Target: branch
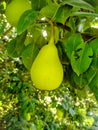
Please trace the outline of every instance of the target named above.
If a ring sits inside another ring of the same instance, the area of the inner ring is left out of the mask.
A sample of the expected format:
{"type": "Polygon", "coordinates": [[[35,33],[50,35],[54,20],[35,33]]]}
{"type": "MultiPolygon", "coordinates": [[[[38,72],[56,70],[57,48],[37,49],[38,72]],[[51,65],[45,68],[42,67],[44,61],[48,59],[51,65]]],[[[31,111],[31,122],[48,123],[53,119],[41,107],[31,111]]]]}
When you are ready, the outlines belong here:
{"type": "Polygon", "coordinates": [[[71,32],[71,29],[67,26],[60,23],[57,23],[57,26],[62,28],[70,32],[71,32]]]}

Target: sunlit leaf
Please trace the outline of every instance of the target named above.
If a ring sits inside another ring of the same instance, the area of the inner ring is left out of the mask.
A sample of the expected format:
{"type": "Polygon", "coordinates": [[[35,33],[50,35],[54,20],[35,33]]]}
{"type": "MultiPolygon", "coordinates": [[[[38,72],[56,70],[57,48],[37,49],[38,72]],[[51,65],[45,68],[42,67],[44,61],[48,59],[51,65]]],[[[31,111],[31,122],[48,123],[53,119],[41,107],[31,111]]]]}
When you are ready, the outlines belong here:
{"type": "Polygon", "coordinates": [[[89,4],[86,2],[82,0],[63,0],[64,2],[64,4],[66,4],[76,7],[86,9],[94,12],[94,7],[89,4]]]}
{"type": "Polygon", "coordinates": [[[95,18],[93,17],[98,17],[98,14],[94,13],[86,12],[72,12],[71,16],[84,16],[82,17],[86,16],[84,17],[90,17],[95,18]]]}
{"type": "Polygon", "coordinates": [[[57,4],[52,3],[46,6],[41,9],[40,14],[44,17],[46,17],[54,20],[55,18],[55,16],[59,8],[59,5],[57,4]]]}

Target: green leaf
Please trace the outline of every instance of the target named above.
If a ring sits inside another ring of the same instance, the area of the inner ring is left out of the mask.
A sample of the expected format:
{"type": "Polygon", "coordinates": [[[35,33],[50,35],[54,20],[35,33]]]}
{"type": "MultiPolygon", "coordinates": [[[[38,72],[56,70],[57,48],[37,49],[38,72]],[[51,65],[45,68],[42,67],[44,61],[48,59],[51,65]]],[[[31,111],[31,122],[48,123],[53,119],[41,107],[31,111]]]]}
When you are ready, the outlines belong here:
{"type": "Polygon", "coordinates": [[[83,40],[80,34],[72,34],[68,39],[66,46],[66,52],[69,59],[71,59],[72,52],[74,51],[79,44],[83,43],[83,40]]]}
{"type": "MultiPolygon", "coordinates": [[[[88,71],[92,71],[90,72],[91,74],[91,76],[96,75],[96,74],[98,70],[98,38],[94,40],[89,43],[89,44],[93,51],[94,55],[94,56],[91,66],[91,70],[88,71]],[[93,70],[95,71],[93,72],[94,74],[91,73],[93,70]]],[[[90,74],[88,75],[90,76],[90,74]]]]}
{"type": "Polygon", "coordinates": [[[29,26],[35,22],[38,16],[38,12],[33,10],[28,10],[24,12],[20,18],[17,26],[17,33],[20,34],[26,30],[29,26]]]}
{"type": "Polygon", "coordinates": [[[4,10],[4,8],[3,4],[0,3],[0,11],[3,10],[4,10]]]}
{"type": "Polygon", "coordinates": [[[86,2],[82,0],[62,0],[65,2],[62,4],[67,4],[72,6],[75,7],[86,9],[90,11],[93,11],[94,13],[94,7],[89,4],[86,2]]]}
{"type": "Polygon", "coordinates": [[[23,63],[28,70],[30,70],[31,67],[34,60],[37,55],[39,50],[38,49],[36,45],[37,44],[29,44],[29,46],[28,44],[22,53],[22,59],[23,63]]]}
{"type": "Polygon", "coordinates": [[[89,86],[92,91],[93,91],[96,98],[98,101],[98,38],[93,40],[88,44],[91,46],[94,53],[94,57],[90,68],[86,74],[87,75],[88,83],[89,86]]]}
{"type": "MultiPolygon", "coordinates": [[[[56,44],[59,40],[59,28],[56,26],[54,26],[54,38],[56,44]]],[[[48,41],[49,41],[49,40],[48,39],[48,41]]]]}
{"type": "Polygon", "coordinates": [[[97,0],[83,0],[88,3],[94,7],[96,6],[97,2],[97,0]]]}
{"type": "Polygon", "coordinates": [[[57,4],[52,3],[48,5],[41,9],[40,14],[44,17],[46,17],[54,20],[55,18],[55,16],[59,8],[59,5],[57,4]]]}
{"type": "Polygon", "coordinates": [[[96,80],[94,81],[94,79],[96,79],[97,76],[97,79],[98,79],[98,74],[97,73],[98,73],[98,69],[96,67],[94,68],[94,66],[93,65],[89,68],[89,70],[86,72],[87,80],[88,80],[88,85],[90,85],[92,89],[94,87],[94,84],[93,83],[95,83],[95,82],[97,83],[96,85],[98,86],[98,80],[96,80]],[[93,80],[93,83],[92,83],[93,80]],[[93,87],[92,84],[93,84],[93,87]],[[97,81],[97,82],[96,82],[97,81]]]}
{"type": "Polygon", "coordinates": [[[88,17],[98,17],[98,14],[94,13],[84,12],[80,11],[82,12],[71,12],[73,13],[69,16],[82,16],[85,17],[83,16],[88,17]]]}
{"type": "Polygon", "coordinates": [[[73,69],[73,70],[78,76],[84,72],[88,69],[92,61],[93,52],[92,49],[88,44],[83,43],[78,46],[77,47],[75,50],[75,52],[74,50],[71,56],[71,65],[73,69]]]}
{"type": "Polygon", "coordinates": [[[42,8],[47,5],[47,1],[45,0],[31,0],[32,4],[32,9],[36,10],[40,10],[42,8]]]}
{"type": "Polygon", "coordinates": [[[67,26],[70,27],[71,30],[74,34],[76,30],[76,28],[75,21],[73,17],[70,17],[68,21],[66,23],[67,26]]]}
{"type": "Polygon", "coordinates": [[[79,89],[83,89],[83,87],[87,85],[88,81],[85,75],[81,74],[79,77],[74,71],[72,75],[72,76],[76,85],[79,89]]]}
{"type": "MultiPolygon", "coordinates": [[[[81,89],[77,89],[76,92],[77,96],[81,99],[83,99],[84,97],[84,99],[88,97],[88,92],[89,90],[87,86],[84,87],[83,85],[81,89]]],[[[78,85],[78,87],[79,87],[79,86],[78,85]]],[[[81,114],[82,114],[82,113],[81,112],[81,114]]]]}
{"type": "Polygon", "coordinates": [[[44,28],[42,24],[36,24],[38,25],[34,26],[30,29],[30,33],[33,37],[33,43],[36,43],[38,46],[40,48],[47,43],[47,41],[45,37],[43,36],[43,32],[46,31],[45,26],[44,28]]]}
{"type": "Polygon", "coordinates": [[[74,72],[73,74],[73,78],[76,85],[80,87],[78,88],[81,88],[85,86],[86,86],[87,89],[87,86],[92,90],[97,100],[98,100],[98,38],[93,40],[89,43],[89,44],[93,51],[93,57],[92,62],[90,66],[87,71],[79,76],[77,76],[74,72]]]}
{"type": "Polygon", "coordinates": [[[95,39],[89,43],[89,44],[93,51],[94,52],[93,65],[94,66],[97,68],[98,64],[98,38],[96,39],[95,39]]]}
{"type": "Polygon", "coordinates": [[[72,8],[71,6],[61,6],[58,10],[56,16],[56,20],[54,21],[64,24],[69,16],[70,16],[72,8]]]}
{"type": "Polygon", "coordinates": [[[52,0],[46,0],[48,4],[54,3],[52,1],[52,0]]]}
{"type": "Polygon", "coordinates": [[[92,80],[92,81],[89,85],[90,89],[93,91],[96,98],[98,101],[98,68],[97,71],[95,70],[96,71],[96,75],[95,76],[92,80]]]}
{"type": "Polygon", "coordinates": [[[18,38],[11,40],[7,45],[7,50],[8,54],[12,57],[18,57],[17,51],[15,47],[17,39],[18,38]]]}
{"type": "Polygon", "coordinates": [[[98,66],[94,67],[93,64],[92,64],[90,68],[88,70],[85,75],[86,75],[88,81],[88,85],[89,87],[93,92],[97,100],[98,100],[98,66]]]}
{"type": "MultiPolygon", "coordinates": [[[[90,18],[85,19],[87,18],[81,18],[79,21],[77,28],[78,32],[82,32],[80,33],[86,32],[87,34],[87,30],[90,34],[91,22],[92,22],[90,18]],[[89,21],[89,19],[90,19],[90,20],[89,21]]],[[[92,31],[91,32],[94,34],[92,31]]]]}
{"type": "Polygon", "coordinates": [[[7,45],[7,50],[8,54],[12,57],[19,57],[20,56],[22,52],[25,47],[24,43],[27,32],[24,32],[24,33],[18,36],[14,39],[11,40],[7,45]]]}
{"type": "Polygon", "coordinates": [[[74,116],[76,114],[73,108],[69,108],[69,113],[72,115],[70,116],[74,116]]]}

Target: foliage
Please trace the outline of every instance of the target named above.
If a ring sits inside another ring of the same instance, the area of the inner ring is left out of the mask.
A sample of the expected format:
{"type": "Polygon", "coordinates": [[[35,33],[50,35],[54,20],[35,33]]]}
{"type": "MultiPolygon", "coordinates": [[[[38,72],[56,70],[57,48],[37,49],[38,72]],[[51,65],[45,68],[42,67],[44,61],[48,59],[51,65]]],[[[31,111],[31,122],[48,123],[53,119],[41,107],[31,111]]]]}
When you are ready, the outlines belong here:
{"type": "Polygon", "coordinates": [[[16,28],[11,26],[6,19],[4,14],[7,5],[11,0],[0,1],[0,64],[0,123],[3,124],[0,129],[4,128],[8,130],[49,130],[83,130],[98,129],[98,103],[97,105],[98,97],[98,28],[98,14],[97,10],[98,3],[95,1],[91,2],[87,0],[35,0],[37,1],[31,0],[32,9],[24,12],[19,19],[18,24],[16,28]],[[55,42],[64,71],[64,79],[62,85],[57,89],[53,91],[41,91],[36,89],[32,83],[29,72],[32,64],[40,49],[49,41],[51,34],[51,22],[54,26],[55,38],[55,42]]]}

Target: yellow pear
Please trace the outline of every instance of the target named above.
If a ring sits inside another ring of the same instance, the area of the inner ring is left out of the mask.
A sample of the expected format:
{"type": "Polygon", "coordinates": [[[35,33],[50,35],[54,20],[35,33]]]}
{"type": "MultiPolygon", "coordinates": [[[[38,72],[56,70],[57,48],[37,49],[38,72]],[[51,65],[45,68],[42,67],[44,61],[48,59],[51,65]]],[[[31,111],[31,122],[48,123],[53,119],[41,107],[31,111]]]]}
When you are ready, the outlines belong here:
{"type": "Polygon", "coordinates": [[[31,9],[31,5],[29,1],[30,0],[12,0],[7,6],[5,12],[5,14],[9,23],[14,26],[17,26],[18,21],[21,15],[27,10],[31,9]]]}
{"type": "Polygon", "coordinates": [[[53,90],[59,87],[62,82],[63,78],[63,68],[61,63],[60,62],[57,49],[54,43],[54,41],[52,37],[48,44],[43,46],[39,52],[32,65],[31,70],[31,78],[36,88],[40,89],[41,90],[53,90]]]}

